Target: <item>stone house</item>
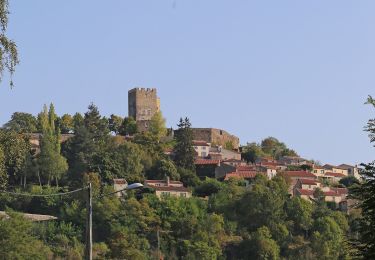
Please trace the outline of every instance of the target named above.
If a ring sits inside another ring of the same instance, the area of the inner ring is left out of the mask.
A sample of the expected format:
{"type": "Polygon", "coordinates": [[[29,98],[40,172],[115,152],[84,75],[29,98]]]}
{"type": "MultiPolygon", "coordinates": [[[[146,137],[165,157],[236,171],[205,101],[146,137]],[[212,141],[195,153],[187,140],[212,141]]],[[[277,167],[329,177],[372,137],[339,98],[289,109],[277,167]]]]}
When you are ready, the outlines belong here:
{"type": "Polygon", "coordinates": [[[173,196],[177,197],[188,198],[192,196],[191,192],[188,188],[184,187],[182,182],[178,181],[171,181],[168,176],[165,180],[146,180],[144,184],[145,187],[154,189],[155,191],[155,195],[159,198],[160,198],[168,196],[173,196]]]}
{"type": "Polygon", "coordinates": [[[198,157],[204,158],[208,156],[209,154],[211,145],[205,141],[193,140],[193,147],[198,157]]]}

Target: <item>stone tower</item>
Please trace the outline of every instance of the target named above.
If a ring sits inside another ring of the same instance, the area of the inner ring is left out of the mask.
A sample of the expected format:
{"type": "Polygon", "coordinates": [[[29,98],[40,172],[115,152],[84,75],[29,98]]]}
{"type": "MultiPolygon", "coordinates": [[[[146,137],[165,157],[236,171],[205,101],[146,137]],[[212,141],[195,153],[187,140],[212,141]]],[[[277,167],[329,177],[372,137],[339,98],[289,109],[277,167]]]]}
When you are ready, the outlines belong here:
{"type": "Polygon", "coordinates": [[[128,116],[134,118],[137,122],[138,127],[141,132],[147,130],[149,122],[156,112],[160,111],[160,100],[157,96],[157,90],[154,88],[150,89],[140,88],[134,88],[128,92],[128,116]]]}

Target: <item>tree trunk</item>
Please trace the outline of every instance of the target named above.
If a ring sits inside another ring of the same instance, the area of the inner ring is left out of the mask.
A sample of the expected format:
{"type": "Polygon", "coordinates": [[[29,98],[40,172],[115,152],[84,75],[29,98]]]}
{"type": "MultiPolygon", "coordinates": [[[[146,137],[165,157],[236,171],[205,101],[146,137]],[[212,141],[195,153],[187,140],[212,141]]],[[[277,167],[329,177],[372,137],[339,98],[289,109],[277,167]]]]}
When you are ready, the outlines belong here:
{"type": "Polygon", "coordinates": [[[58,184],[58,179],[59,178],[55,177],[56,183],[56,187],[60,186],[58,184]]]}
{"type": "Polygon", "coordinates": [[[39,169],[37,172],[38,176],[38,180],[39,180],[40,187],[42,187],[42,185],[40,176],[39,169]]]}

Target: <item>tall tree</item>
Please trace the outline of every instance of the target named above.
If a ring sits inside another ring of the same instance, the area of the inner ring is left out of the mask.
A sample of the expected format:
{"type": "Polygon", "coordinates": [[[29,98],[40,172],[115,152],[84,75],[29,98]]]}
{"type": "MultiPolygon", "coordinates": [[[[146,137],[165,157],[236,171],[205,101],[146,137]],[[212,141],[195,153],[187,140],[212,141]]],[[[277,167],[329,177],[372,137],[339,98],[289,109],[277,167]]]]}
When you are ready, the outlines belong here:
{"type": "Polygon", "coordinates": [[[176,144],[174,148],[175,158],[176,165],[184,168],[193,170],[195,169],[194,160],[195,155],[195,151],[193,147],[193,133],[191,128],[191,124],[188,118],[183,119],[181,117],[178,125],[178,129],[175,134],[176,144]]]}
{"type": "Polygon", "coordinates": [[[76,132],[78,128],[83,126],[84,124],[83,120],[84,122],[83,116],[79,113],[78,112],[74,114],[73,119],[73,128],[74,132],[76,132]]]}
{"type": "Polygon", "coordinates": [[[40,115],[40,120],[42,128],[42,134],[40,140],[40,149],[41,149],[38,160],[40,172],[47,180],[48,186],[53,178],[56,180],[56,185],[58,185],[58,181],[67,170],[68,169],[68,165],[65,158],[61,155],[60,134],[59,129],[55,127],[56,116],[53,104],[51,104],[48,112],[47,107],[45,105],[43,111],[40,115]]]}
{"type": "Polygon", "coordinates": [[[14,131],[18,133],[32,133],[37,131],[37,121],[35,117],[32,114],[20,112],[16,112],[12,114],[11,120],[7,122],[4,126],[5,129],[14,131]]]}
{"type": "Polygon", "coordinates": [[[3,78],[4,70],[7,70],[10,75],[10,86],[13,87],[13,82],[12,78],[15,71],[15,67],[19,62],[17,47],[15,42],[11,40],[6,36],[6,32],[8,24],[8,13],[9,15],[8,6],[8,0],[0,0],[0,31],[1,29],[0,36],[0,51],[1,49],[0,56],[0,82],[3,78]]]}
{"type": "MultiPolygon", "coordinates": [[[[361,235],[358,242],[358,248],[365,260],[366,259],[375,259],[375,191],[375,161],[367,164],[362,164],[363,168],[361,172],[363,182],[359,185],[355,185],[352,189],[353,197],[359,200],[359,206],[362,211],[362,220],[360,223],[360,227],[361,235]]],[[[369,134],[370,142],[375,144],[375,118],[369,119],[369,120],[365,129],[369,134]]],[[[370,95],[366,103],[375,107],[375,101],[370,95]]]]}

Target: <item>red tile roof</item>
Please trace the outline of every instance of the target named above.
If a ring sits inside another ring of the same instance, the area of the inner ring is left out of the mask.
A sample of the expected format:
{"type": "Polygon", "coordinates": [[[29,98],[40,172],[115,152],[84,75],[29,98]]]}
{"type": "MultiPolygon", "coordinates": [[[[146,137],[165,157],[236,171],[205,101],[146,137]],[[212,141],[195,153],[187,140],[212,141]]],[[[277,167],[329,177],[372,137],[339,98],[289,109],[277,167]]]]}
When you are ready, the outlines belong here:
{"type": "Polygon", "coordinates": [[[297,191],[300,195],[313,196],[314,192],[313,190],[301,189],[296,189],[297,191]]]}
{"type": "Polygon", "coordinates": [[[209,145],[206,141],[198,140],[193,140],[193,145],[196,146],[209,146],[209,145]]]}
{"type": "Polygon", "coordinates": [[[220,160],[203,159],[202,159],[196,159],[195,161],[195,165],[218,165],[220,162],[220,160]]]}
{"type": "Polygon", "coordinates": [[[225,179],[223,180],[228,180],[230,178],[239,178],[250,179],[255,178],[257,174],[262,174],[262,173],[254,171],[241,171],[239,172],[235,172],[229,173],[225,175],[225,179]]]}
{"type": "Polygon", "coordinates": [[[240,166],[236,167],[236,170],[239,171],[253,171],[255,170],[255,166],[252,166],[248,165],[246,166],[240,166]]]}
{"type": "Polygon", "coordinates": [[[317,181],[309,179],[298,179],[302,184],[309,185],[317,185],[317,181]]]}
{"type": "Polygon", "coordinates": [[[348,193],[348,189],[346,188],[332,188],[330,189],[338,194],[343,195],[347,195],[348,193]]]}
{"type": "Polygon", "coordinates": [[[341,173],[327,172],[326,171],[325,175],[335,177],[342,178],[347,176],[341,173]]]}
{"type": "Polygon", "coordinates": [[[307,178],[316,179],[317,177],[313,174],[309,172],[305,171],[287,171],[283,173],[283,175],[291,178],[301,178],[299,179],[307,178]]]}
{"type": "MultiPolygon", "coordinates": [[[[165,180],[145,180],[145,184],[158,183],[167,183],[167,181],[165,180]]],[[[173,184],[183,184],[182,182],[178,181],[174,181],[170,180],[169,182],[173,184]]]]}
{"type": "Polygon", "coordinates": [[[153,187],[149,187],[158,191],[169,191],[186,192],[190,192],[190,190],[188,188],[184,187],[179,187],[167,186],[169,187],[163,186],[151,186],[153,187]]]}
{"type": "Polygon", "coordinates": [[[124,179],[113,179],[114,184],[125,184],[128,182],[124,179]]]}

